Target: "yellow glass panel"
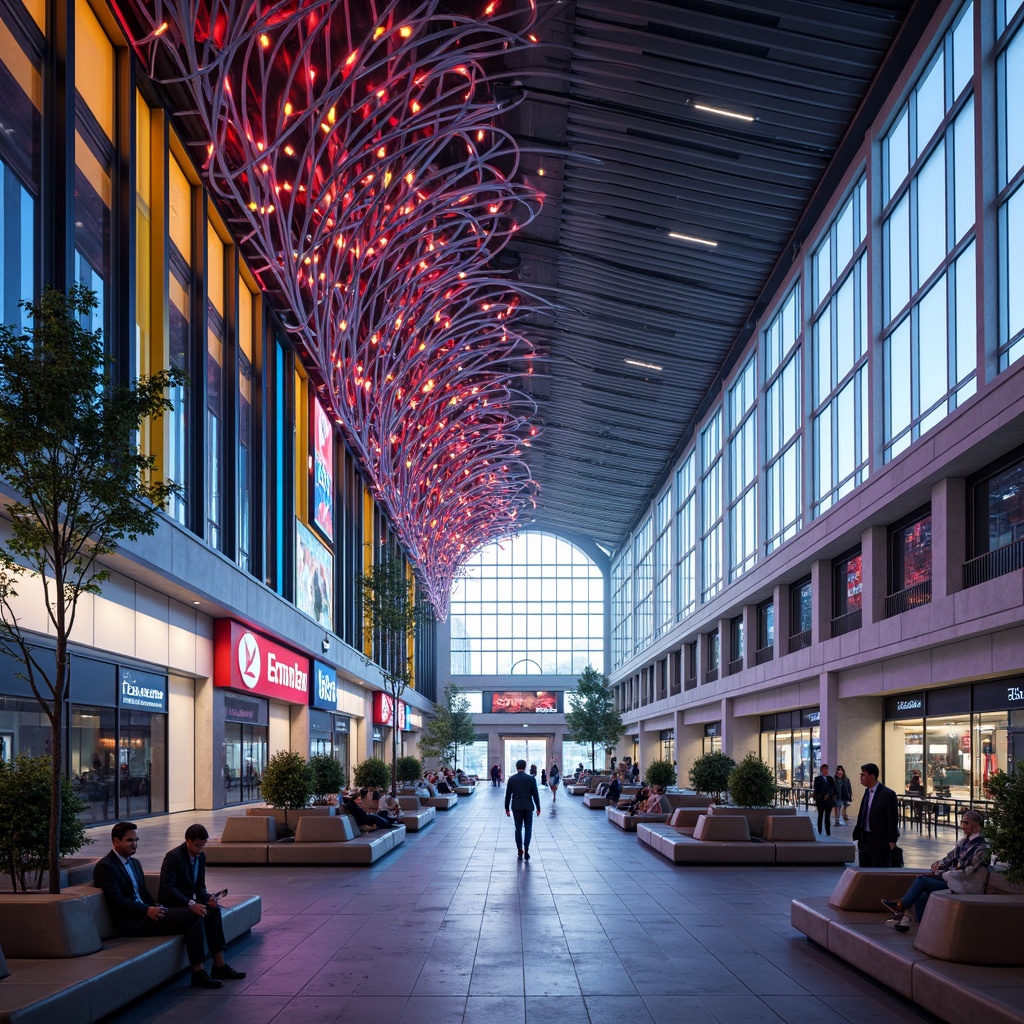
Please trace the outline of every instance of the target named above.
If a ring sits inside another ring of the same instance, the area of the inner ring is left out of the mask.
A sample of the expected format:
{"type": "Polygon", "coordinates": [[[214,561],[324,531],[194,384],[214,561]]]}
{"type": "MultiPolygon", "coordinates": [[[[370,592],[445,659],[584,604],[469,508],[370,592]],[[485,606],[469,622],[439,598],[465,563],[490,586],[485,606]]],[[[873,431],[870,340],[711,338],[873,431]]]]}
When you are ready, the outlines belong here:
{"type": "Polygon", "coordinates": [[[225,300],[224,296],[225,278],[224,270],[225,266],[225,245],[216,232],[212,223],[207,224],[207,263],[208,299],[217,311],[223,318],[225,311],[225,300]]]}
{"type": "Polygon", "coordinates": [[[295,504],[297,517],[304,523],[308,523],[309,485],[311,468],[309,445],[309,426],[308,379],[297,369],[294,376],[295,399],[295,504]]]}
{"type": "Polygon", "coordinates": [[[45,0],[24,0],[25,7],[29,12],[41,32],[45,35],[46,31],[46,26],[45,22],[46,14],[46,9],[45,0]]]}
{"type": "Polygon", "coordinates": [[[192,257],[191,235],[192,213],[192,186],[175,158],[171,155],[169,162],[168,197],[169,203],[168,228],[170,239],[190,266],[192,257]]]}
{"type": "Polygon", "coordinates": [[[189,317],[190,308],[189,303],[189,295],[187,289],[185,289],[173,274],[169,276],[168,287],[168,293],[170,300],[178,311],[187,321],[189,317]]]}
{"type": "Polygon", "coordinates": [[[108,209],[111,207],[112,197],[111,177],[95,156],[81,135],[76,131],[75,135],[76,143],[75,152],[76,164],[108,209]]]}
{"type": "Polygon", "coordinates": [[[15,40],[1,19],[0,21],[0,61],[7,69],[37,110],[41,110],[42,96],[41,76],[28,57],[15,40]]]}
{"type": "Polygon", "coordinates": [[[114,133],[115,51],[99,21],[86,0],[76,0],[75,10],[76,56],[75,86],[108,138],[112,140],[114,133]]]}
{"type": "Polygon", "coordinates": [[[137,194],[146,207],[148,213],[152,205],[151,195],[152,191],[151,173],[152,115],[150,109],[141,96],[136,94],[136,172],[137,194]]]}
{"type": "Polygon", "coordinates": [[[238,284],[239,307],[238,314],[238,343],[239,349],[251,363],[252,360],[253,342],[252,332],[253,328],[253,309],[254,297],[247,286],[243,278],[239,275],[238,284]]]}

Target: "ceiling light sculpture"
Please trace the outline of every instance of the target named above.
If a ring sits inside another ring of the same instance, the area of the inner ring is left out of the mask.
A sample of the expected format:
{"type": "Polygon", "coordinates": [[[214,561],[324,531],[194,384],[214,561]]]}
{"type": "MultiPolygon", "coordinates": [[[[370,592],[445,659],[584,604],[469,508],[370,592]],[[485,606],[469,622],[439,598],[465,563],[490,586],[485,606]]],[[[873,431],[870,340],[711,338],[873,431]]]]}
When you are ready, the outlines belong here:
{"type": "Polygon", "coordinates": [[[515,384],[529,370],[533,349],[519,331],[527,307],[509,279],[493,269],[498,253],[539,208],[541,195],[514,181],[519,166],[516,143],[491,123],[508,98],[495,102],[491,72],[504,52],[531,44],[526,35],[537,17],[533,0],[519,0],[519,10],[503,15],[498,1],[473,3],[474,13],[453,13],[452,1],[290,0],[279,4],[234,0],[131,0],[123,19],[152,77],[187,91],[209,141],[204,170],[211,191],[244,222],[244,245],[262,259],[253,266],[264,286],[283,296],[319,386],[358,453],[437,613],[446,615],[451,582],[479,545],[514,532],[521,513],[534,502],[535,486],[521,452],[532,434],[533,403],[515,384]]]}

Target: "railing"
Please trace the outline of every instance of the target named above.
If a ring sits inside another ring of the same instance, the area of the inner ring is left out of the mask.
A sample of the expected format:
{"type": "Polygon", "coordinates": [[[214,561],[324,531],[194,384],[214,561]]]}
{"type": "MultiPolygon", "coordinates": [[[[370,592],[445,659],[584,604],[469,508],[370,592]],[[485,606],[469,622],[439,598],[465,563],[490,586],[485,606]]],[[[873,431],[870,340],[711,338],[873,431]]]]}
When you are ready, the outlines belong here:
{"type": "Polygon", "coordinates": [[[690,676],[692,677],[687,677],[684,681],[683,687],[686,691],[694,689],[697,687],[697,676],[690,676]]]}
{"type": "Polygon", "coordinates": [[[1024,540],[1020,540],[977,557],[965,563],[963,567],[963,585],[965,589],[1018,570],[1024,569],[1024,540]]]}
{"type": "Polygon", "coordinates": [[[931,602],[931,581],[930,579],[898,592],[887,596],[885,600],[885,617],[892,617],[903,613],[913,608],[927,604],[931,602]]]}
{"type": "Polygon", "coordinates": [[[760,665],[765,664],[773,660],[774,654],[774,646],[769,646],[755,651],[755,665],[760,665]]]}
{"type": "Polygon", "coordinates": [[[670,695],[674,696],[678,694],[682,691],[682,687],[681,683],[677,680],[673,680],[670,686],[670,695]]]}
{"type": "Polygon", "coordinates": [[[804,649],[811,646],[811,630],[807,629],[794,634],[789,637],[789,651],[790,653],[804,649]]]}
{"type": "Polygon", "coordinates": [[[705,683],[709,683],[717,681],[719,677],[719,670],[716,668],[710,669],[705,673],[705,683]]]}
{"type": "Polygon", "coordinates": [[[743,671],[743,658],[741,657],[728,662],[728,673],[731,675],[743,671]]]}
{"type": "Polygon", "coordinates": [[[861,608],[856,609],[832,619],[831,626],[832,630],[831,634],[833,638],[841,636],[858,629],[861,627],[861,608]]]}

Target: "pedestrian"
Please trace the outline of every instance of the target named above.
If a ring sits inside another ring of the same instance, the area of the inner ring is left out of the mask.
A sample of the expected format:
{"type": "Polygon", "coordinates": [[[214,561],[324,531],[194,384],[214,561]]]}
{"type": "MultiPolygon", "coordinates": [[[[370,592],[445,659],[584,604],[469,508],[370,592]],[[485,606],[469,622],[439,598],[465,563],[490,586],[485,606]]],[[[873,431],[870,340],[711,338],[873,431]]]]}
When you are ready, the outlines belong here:
{"type": "Polygon", "coordinates": [[[822,826],[824,822],[826,835],[831,835],[831,815],[836,802],[836,788],[835,781],[829,774],[829,768],[828,764],[821,764],[819,776],[815,778],[813,788],[813,795],[817,813],[817,831],[820,836],[822,832],[822,826]]]}
{"type": "Polygon", "coordinates": [[[556,801],[558,788],[561,780],[559,766],[553,762],[548,776],[548,783],[552,793],[553,802],[556,801]]]}
{"type": "Polygon", "coordinates": [[[860,867],[878,867],[887,868],[892,865],[892,852],[895,848],[899,837],[897,800],[895,792],[879,782],[879,767],[873,763],[867,763],[861,766],[860,781],[865,788],[852,838],[858,843],[858,862],[860,867]]]}
{"type": "Polygon", "coordinates": [[[540,778],[540,786],[547,786],[548,783],[547,778],[547,773],[545,769],[541,767],[540,778]]]}
{"type": "Polygon", "coordinates": [[[496,762],[490,769],[491,787],[498,787],[500,782],[501,769],[496,762]]]}
{"type": "Polygon", "coordinates": [[[838,764],[833,777],[836,785],[837,797],[835,808],[835,825],[848,825],[848,808],[852,800],[852,786],[843,766],[838,764]]]}
{"type": "Polygon", "coordinates": [[[515,838],[519,858],[529,860],[530,856],[529,850],[532,834],[532,823],[531,812],[535,805],[537,817],[542,813],[536,776],[526,774],[526,761],[521,759],[516,762],[517,771],[507,782],[504,804],[506,816],[513,815],[515,824],[515,838]]]}

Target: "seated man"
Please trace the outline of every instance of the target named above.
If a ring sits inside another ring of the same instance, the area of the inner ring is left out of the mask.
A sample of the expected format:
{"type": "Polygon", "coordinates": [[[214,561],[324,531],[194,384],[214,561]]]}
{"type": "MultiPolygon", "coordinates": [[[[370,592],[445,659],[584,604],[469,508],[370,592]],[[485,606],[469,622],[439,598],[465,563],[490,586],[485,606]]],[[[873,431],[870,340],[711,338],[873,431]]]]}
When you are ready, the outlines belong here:
{"type": "Polygon", "coordinates": [[[209,894],[205,882],[205,850],[209,837],[207,829],[199,822],[186,828],[184,843],[165,854],[161,869],[158,899],[160,904],[169,908],[186,907],[202,921],[206,942],[213,958],[212,978],[222,980],[245,979],[245,973],[236,970],[226,963],[223,953],[225,942],[218,896],[209,894]]]}
{"type": "Polygon", "coordinates": [[[132,822],[120,821],[111,830],[112,850],[94,865],[94,882],[103,892],[114,926],[120,933],[131,936],[146,936],[183,935],[192,967],[191,985],[206,988],[221,988],[223,983],[206,972],[203,963],[205,958],[203,918],[187,907],[168,907],[155,903],[147,890],[142,867],[134,855],[138,844],[137,826],[132,822]]]}
{"type": "Polygon", "coordinates": [[[606,794],[610,805],[616,807],[621,795],[621,783],[617,775],[612,778],[611,782],[608,786],[606,794]]]}
{"type": "Polygon", "coordinates": [[[377,805],[377,814],[385,818],[391,823],[401,817],[401,808],[399,802],[396,797],[392,797],[386,791],[378,794],[377,805]]]}
{"type": "Polygon", "coordinates": [[[643,809],[652,792],[650,787],[644,785],[632,798],[623,798],[626,802],[626,808],[627,813],[632,814],[644,813],[643,809]]]}
{"type": "Polygon", "coordinates": [[[347,797],[343,798],[344,805],[349,814],[353,817],[359,829],[391,828],[396,827],[396,824],[377,814],[365,811],[361,804],[367,790],[361,790],[353,797],[347,797]]]}
{"type": "Polygon", "coordinates": [[[931,874],[917,876],[904,896],[898,900],[882,900],[883,905],[892,912],[892,917],[886,923],[897,931],[907,933],[912,923],[909,911],[913,906],[917,922],[921,921],[929,895],[933,892],[949,889],[959,893],[982,892],[985,878],[984,869],[989,863],[990,851],[987,841],[982,835],[983,819],[978,811],[966,810],[960,824],[965,837],[942,859],[931,864],[931,874]]]}

